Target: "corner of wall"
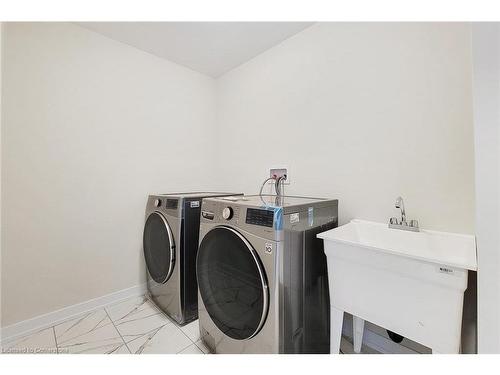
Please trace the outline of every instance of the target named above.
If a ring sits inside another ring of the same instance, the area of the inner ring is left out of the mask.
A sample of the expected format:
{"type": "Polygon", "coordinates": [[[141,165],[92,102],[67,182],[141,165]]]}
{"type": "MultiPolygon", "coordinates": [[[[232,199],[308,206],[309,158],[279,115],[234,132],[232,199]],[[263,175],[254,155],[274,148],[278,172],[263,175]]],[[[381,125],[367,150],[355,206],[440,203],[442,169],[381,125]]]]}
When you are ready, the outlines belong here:
{"type": "MultiPolygon", "coordinates": [[[[2,106],[2,91],[2,74],[3,44],[3,22],[0,22],[0,181],[2,181],[2,147],[2,119],[3,115],[2,106]]],[[[1,220],[2,214],[2,195],[1,191],[2,189],[0,186],[0,327],[2,320],[2,290],[1,286],[2,268],[2,228],[2,224],[1,220]]]]}

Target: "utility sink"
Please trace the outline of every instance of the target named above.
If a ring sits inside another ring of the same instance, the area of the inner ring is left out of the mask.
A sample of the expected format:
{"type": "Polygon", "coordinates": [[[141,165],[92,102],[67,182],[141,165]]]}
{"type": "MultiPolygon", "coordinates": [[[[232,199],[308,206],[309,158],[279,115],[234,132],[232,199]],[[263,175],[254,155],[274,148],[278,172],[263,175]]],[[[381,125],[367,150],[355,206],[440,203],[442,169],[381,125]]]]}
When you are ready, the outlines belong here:
{"type": "Polygon", "coordinates": [[[355,219],[343,226],[318,234],[324,242],[328,265],[331,311],[331,351],[337,353],[342,331],[342,319],[345,311],[354,316],[354,329],[355,349],[359,352],[365,319],[429,347],[436,353],[459,353],[464,292],[467,287],[468,270],[477,270],[475,236],[425,230],[413,232],[389,228],[386,224],[355,219]]]}

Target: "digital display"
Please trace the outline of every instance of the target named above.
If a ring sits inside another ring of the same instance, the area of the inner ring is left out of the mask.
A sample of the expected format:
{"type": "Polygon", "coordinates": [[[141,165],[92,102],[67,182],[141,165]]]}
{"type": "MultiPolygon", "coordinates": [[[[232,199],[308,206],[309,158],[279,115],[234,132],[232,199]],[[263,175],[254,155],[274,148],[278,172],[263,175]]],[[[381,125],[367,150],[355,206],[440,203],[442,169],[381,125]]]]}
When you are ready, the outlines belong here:
{"type": "Polygon", "coordinates": [[[248,208],[246,214],[246,223],[256,225],[268,227],[273,227],[274,211],[268,210],[248,208]]]}
{"type": "Polygon", "coordinates": [[[175,199],[167,199],[166,204],[166,208],[169,209],[177,209],[178,205],[178,201],[175,199]]]}

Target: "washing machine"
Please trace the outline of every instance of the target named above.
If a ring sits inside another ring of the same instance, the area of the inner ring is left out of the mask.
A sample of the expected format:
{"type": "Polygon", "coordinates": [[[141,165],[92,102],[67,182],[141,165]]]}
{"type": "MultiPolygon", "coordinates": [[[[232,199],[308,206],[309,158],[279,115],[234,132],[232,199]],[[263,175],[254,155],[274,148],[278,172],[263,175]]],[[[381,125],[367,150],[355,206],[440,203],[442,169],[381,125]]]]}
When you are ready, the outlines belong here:
{"type": "Polygon", "coordinates": [[[200,212],[203,198],[236,194],[231,193],[194,192],[192,193],[183,193],[150,195],[147,202],[145,223],[143,235],[143,249],[147,272],[147,279],[148,291],[152,300],[168,315],[180,325],[185,324],[197,318],[197,283],[195,271],[199,234],[200,212]]]}
{"type": "Polygon", "coordinates": [[[198,301],[200,334],[206,346],[214,353],[329,353],[330,309],[328,285],[327,264],[322,241],[315,238],[318,233],[336,227],[338,222],[338,200],[287,196],[256,195],[248,196],[212,198],[204,199],[202,204],[200,228],[200,243],[197,257],[198,301]]]}

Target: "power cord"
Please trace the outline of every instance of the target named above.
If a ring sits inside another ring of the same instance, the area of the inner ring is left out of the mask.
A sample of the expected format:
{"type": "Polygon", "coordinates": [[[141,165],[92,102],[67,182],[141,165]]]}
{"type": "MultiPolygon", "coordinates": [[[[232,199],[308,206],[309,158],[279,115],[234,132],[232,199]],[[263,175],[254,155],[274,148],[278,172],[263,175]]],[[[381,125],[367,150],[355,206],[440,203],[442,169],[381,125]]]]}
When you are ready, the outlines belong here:
{"type": "Polygon", "coordinates": [[[276,179],[275,186],[276,193],[279,197],[280,196],[284,195],[284,183],[288,176],[284,175],[282,176],[281,176],[276,179]]]}
{"type": "Polygon", "coordinates": [[[260,196],[262,196],[262,192],[264,188],[264,187],[268,181],[273,180],[275,181],[274,185],[276,193],[276,195],[281,196],[284,191],[284,182],[286,179],[286,175],[277,178],[273,176],[266,179],[262,184],[259,193],[260,196]]]}
{"type": "Polygon", "coordinates": [[[275,181],[274,185],[276,193],[276,205],[279,205],[279,200],[282,199],[284,192],[284,181],[288,178],[286,177],[288,176],[284,175],[279,177],[274,176],[267,178],[262,184],[259,192],[259,196],[263,203],[266,205],[266,203],[263,198],[262,196],[262,192],[267,182],[273,180],[275,181]]]}
{"type": "Polygon", "coordinates": [[[264,187],[268,181],[272,180],[276,180],[275,179],[274,177],[270,177],[266,179],[262,184],[260,189],[259,196],[262,196],[262,192],[264,187]]]}

